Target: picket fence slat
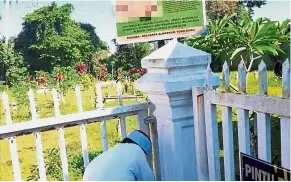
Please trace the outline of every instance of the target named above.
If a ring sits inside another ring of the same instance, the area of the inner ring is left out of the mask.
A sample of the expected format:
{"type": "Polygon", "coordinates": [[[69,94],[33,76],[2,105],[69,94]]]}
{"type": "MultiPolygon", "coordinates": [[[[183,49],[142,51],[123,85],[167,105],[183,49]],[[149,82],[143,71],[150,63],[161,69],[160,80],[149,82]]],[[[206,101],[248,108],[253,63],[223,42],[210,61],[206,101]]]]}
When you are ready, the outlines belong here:
{"type": "MultiPolygon", "coordinates": [[[[150,135],[152,143],[153,149],[154,166],[154,170],[155,176],[157,181],[161,181],[161,169],[160,162],[159,149],[158,136],[157,127],[156,118],[152,118],[155,120],[151,123],[149,123],[150,135]]],[[[153,107],[150,107],[149,113],[150,111],[150,117],[153,117],[153,113],[154,109],[153,107]]]]}
{"type": "Polygon", "coordinates": [[[103,109],[104,105],[103,106],[102,95],[102,86],[101,82],[98,82],[96,85],[97,100],[97,106],[99,109],[103,109]]]}
{"type": "MultiPolygon", "coordinates": [[[[35,132],[37,133],[34,133],[35,140],[35,144],[36,150],[37,160],[39,172],[40,180],[42,181],[46,181],[46,172],[44,160],[43,153],[41,137],[40,132],[35,132]]],[[[33,122],[37,122],[38,117],[36,108],[35,101],[34,93],[32,89],[31,88],[28,92],[30,106],[30,110],[33,122]]]]}
{"type": "Polygon", "coordinates": [[[2,99],[4,107],[6,122],[7,125],[12,124],[12,119],[10,110],[9,103],[8,95],[4,92],[2,94],[2,99]]]}
{"type": "Polygon", "coordinates": [[[30,105],[30,110],[32,118],[32,121],[36,121],[38,119],[36,107],[34,93],[32,89],[29,89],[28,93],[30,105]]]}
{"type": "Polygon", "coordinates": [[[125,116],[120,116],[119,121],[120,131],[120,135],[122,139],[126,138],[127,134],[126,133],[126,123],[125,116]]]}
{"type": "MultiPolygon", "coordinates": [[[[119,133],[121,137],[121,139],[124,139],[126,136],[126,125],[125,116],[120,116],[119,119],[118,123],[118,127],[119,133]]],[[[122,91],[122,87],[120,81],[118,81],[117,86],[117,90],[118,102],[119,106],[123,106],[123,100],[122,91]]]]}
{"type": "MultiPolygon", "coordinates": [[[[82,150],[83,160],[84,164],[84,168],[86,168],[89,163],[88,149],[87,138],[86,128],[85,123],[82,123],[79,125],[80,129],[81,142],[82,150]]],[[[77,105],[78,107],[78,111],[79,113],[83,112],[82,101],[80,88],[77,84],[75,88],[75,89],[77,105]]]]}
{"type": "MultiPolygon", "coordinates": [[[[271,131],[270,114],[268,113],[264,113],[258,112],[257,114],[257,118],[258,138],[258,157],[263,160],[270,162],[271,162],[271,131]]],[[[259,66],[259,94],[262,95],[266,95],[268,94],[267,90],[268,86],[267,71],[265,63],[262,61],[259,66]]]]}
{"type": "MultiPolygon", "coordinates": [[[[142,130],[143,131],[149,136],[150,136],[149,124],[146,123],[145,120],[148,115],[148,111],[146,110],[142,110],[144,111],[139,111],[138,114],[138,129],[142,130]]],[[[151,155],[153,154],[147,156],[148,163],[150,164],[150,165],[152,169],[153,169],[152,161],[151,163],[153,156],[151,155]]]]}
{"type": "MultiPolygon", "coordinates": [[[[233,108],[229,107],[222,106],[222,117],[223,137],[224,157],[224,158],[225,180],[229,181],[233,181],[235,180],[234,165],[234,159],[233,140],[233,135],[232,116],[232,109],[233,108]]],[[[226,62],[225,62],[223,66],[223,73],[222,71],[223,77],[223,88],[224,92],[228,92],[230,88],[229,85],[229,68],[226,62]]]]}
{"type": "MultiPolygon", "coordinates": [[[[101,124],[101,128],[102,144],[103,152],[107,151],[108,150],[107,135],[106,121],[102,121],[101,124]]],[[[100,82],[99,81],[96,85],[97,101],[97,109],[102,110],[104,107],[102,97],[102,83],[100,82]]]]}
{"type": "Polygon", "coordinates": [[[107,136],[107,132],[106,121],[102,121],[101,124],[102,141],[102,145],[103,151],[104,152],[108,150],[107,136]]]}
{"type": "Polygon", "coordinates": [[[117,86],[117,90],[118,102],[120,106],[123,106],[122,89],[121,84],[118,80],[117,86]]]}
{"type": "Polygon", "coordinates": [[[34,134],[35,140],[36,153],[38,166],[40,179],[42,181],[46,181],[47,179],[46,175],[45,164],[43,154],[42,145],[41,136],[39,132],[37,132],[34,134]]]}
{"type": "Polygon", "coordinates": [[[207,158],[207,150],[206,139],[205,118],[204,101],[203,88],[199,87],[193,87],[192,90],[193,106],[194,112],[193,110],[194,120],[194,128],[196,156],[197,176],[198,180],[203,181],[208,181],[209,179],[208,165],[207,158]]]}
{"type": "MultiPolygon", "coordinates": [[[[10,137],[8,138],[10,150],[12,163],[13,167],[13,173],[15,182],[16,181],[21,181],[21,173],[20,169],[19,160],[17,149],[16,137],[10,137]]],[[[7,125],[11,125],[12,124],[12,120],[10,111],[8,95],[4,92],[2,94],[2,99],[4,107],[6,122],[7,125]]]]}
{"type": "Polygon", "coordinates": [[[11,157],[13,169],[14,180],[17,181],[22,181],[21,177],[21,173],[20,168],[18,155],[17,148],[16,138],[14,137],[10,137],[9,139],[8,137],[10,148],[11,157]]]}
{"type": "MultiPolygon", "coordinates": [[[[57,129],[58,133],[59,141],[60,154],[62,166],[63,178],[64,181],[69,181],[69,175],[67,158],[66,149],[65,139],[64,132],[63,128],[59,128],[57,129]]],[[[52,91],[54,107],[55,115],[57,119],[59,119],[61,115],[60,113],[59,104],[58,93],[56,89],[53,89],[52,91]]]]}
{"type": "MultiPolygon", "coordinates": [[[[205,115],[205,119],[207,139],[207,148],[208,160],[209,176],[209,180],[214,181],[220,181],[221,179],[220,167],[219,150],[218,129],[217,118],[217,114],[216,105],[212,104],[211,101],[206,99],[205,102],[205,115]]],[[[208,63],[207,70],[207,89],[210,90],[214,89],[213,88],[212,83],[211,85],[212,72],[209,64],[208,63]]]]}
{"type": "MultiPolygon", "coordinates": [[[[291,159],[290,155],[290,151],[291,145],[290,147],[291,140],[291,136],[290,132],[291,128],[291,121],[289,116],[289,118],[285,117],[281,117],[280,125],[281,127],[281,159],[282,167],[284,167],[288,169],[291,169],[290,163],[291,159]]],[[[287,99],[289,98],[290,99],[290,74],[290,63],[288,59],[283,63],[282,82],[282,97],[287,99]]]]}
{"type": "Polygon", "coordinates": [[[81,124],[80,127],[81,142],[82,148],[82,152],[84,164],[84,168],[86,168],[88,166],[89,162],[88,150],[87,137],[86,128],[85,124],[81,124]]]}
{"type": "Polygon", "coordinates": [[[53,101],[54,105],[53,103],[54,107],[54,111],[55,115],[57,118],[60,117],[59,101],[58,94],[58,93],[56,89],[53,89],[52,91],[53,101]]]}
{"type": "MultiPolygon", "coordinates": [[[[237,109],[238,125],[239,152],[244,152],[242,153],[250,154],[250,134],[249,123],[248,110],[242,109],[237,109]]],[[[239,89],[239,93],[244,94],[247,92],[246,89],[246,70],[245,65],[243,61],[241,61],[238,67],[238,72],[239,82],[238,81],[239,89]]]]}
{"type": "Polygon", "coordinates": [[[66,149],[65,141],[64,132],[63,128],[59,128],[57,129],[58,133],[59,139],[60,155],[62,164],[62,168],[63,176],[64,181],[69,181],[69,175],[67,158],[66,149]]]}

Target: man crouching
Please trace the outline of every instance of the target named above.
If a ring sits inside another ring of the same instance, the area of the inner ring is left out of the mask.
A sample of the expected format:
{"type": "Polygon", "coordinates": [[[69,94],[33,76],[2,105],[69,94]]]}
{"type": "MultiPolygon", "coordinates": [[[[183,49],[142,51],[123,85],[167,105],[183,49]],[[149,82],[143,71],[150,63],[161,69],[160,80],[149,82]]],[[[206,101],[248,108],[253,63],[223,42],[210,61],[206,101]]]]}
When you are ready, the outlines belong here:
{"type": "Polygon", "coordinates": [[[151,142],[149,137],[145,133],[140,130],[134,130],[120,143],[116,144],[114,147],[103,153],[97,157],[88,165],[86,169],[83,177],[83,181],[153,181],[155,180],[153,172],[150,167],[147,161],[147,155],[149,155],[151,151],[151,142]]]}

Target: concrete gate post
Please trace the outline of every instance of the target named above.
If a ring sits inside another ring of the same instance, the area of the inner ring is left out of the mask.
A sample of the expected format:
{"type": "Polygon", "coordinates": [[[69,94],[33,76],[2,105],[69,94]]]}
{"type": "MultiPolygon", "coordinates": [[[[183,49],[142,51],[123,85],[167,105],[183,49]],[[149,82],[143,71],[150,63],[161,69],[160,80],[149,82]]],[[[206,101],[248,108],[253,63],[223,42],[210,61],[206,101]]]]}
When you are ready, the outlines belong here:
{"type": "MultiPolygon", "coordinates": [[[[193,113],[192,86],[198,86],[205,87],[206,83],[206,70],[207,66],[211,61],[211,55],[205,52],[193,48],[174,40],[142,59],[142,67],[147,69],[147,73],[137,81],[137,88],[141,91],[147,94],[149,99],[155,106],[154,116],[157,118],[157,125],[159,148],[159,152],[161,171],[161,180],[197,180],[196,158],[195,151],[194,124],[193,113]]],[[[212,85],[219,85],[219,77],[213,75],[211,82],[212,85]]]]}

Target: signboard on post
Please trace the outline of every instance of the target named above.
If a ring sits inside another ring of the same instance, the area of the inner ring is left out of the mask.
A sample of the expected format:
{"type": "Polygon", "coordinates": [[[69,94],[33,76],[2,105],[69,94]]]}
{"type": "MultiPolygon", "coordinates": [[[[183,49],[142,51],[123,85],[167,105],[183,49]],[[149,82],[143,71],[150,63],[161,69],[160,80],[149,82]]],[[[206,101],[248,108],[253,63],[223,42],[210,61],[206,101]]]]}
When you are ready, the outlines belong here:
{"type": "Polygon", "coordinates": [[[118,44],[124,44],[151,41],[160,40],[199,35],[206,30],[206,21],[205,4],[204,0],[116,0],[116,17],[117,39],[118,44]]]}
{"type": "Polygon", "coordinates": [[[286,169],[280,168],[272,164],[262,160],[254,158],[253,157],[243,153],[240,153],[240,157],[241,163],[240,170],[241,180],[244,181],[290,181],[290,174],[291,176],[290,170],[286,169]]]}

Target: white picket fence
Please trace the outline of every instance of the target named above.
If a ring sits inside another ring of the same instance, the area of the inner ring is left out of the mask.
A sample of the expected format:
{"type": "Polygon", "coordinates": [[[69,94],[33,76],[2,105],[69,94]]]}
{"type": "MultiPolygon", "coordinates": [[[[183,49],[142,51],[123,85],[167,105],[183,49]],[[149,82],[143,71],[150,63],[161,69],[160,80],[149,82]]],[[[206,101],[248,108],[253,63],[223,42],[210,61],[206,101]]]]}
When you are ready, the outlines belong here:
{"type": "MultiPolygon", "coordinates": [[[[234,146],[232,112],[232,107],[237,109],[239,151],[251,155],[250,148],[250,138],[249,115],[249,111],[253,110],[257,112],[258,158],[270,162],[271,162],[271,127],[270,114],[275,114],[280,116],[281,134],[281,161],[282,167],[290,169],[290,136],[291,125],[290,120],[290,64],[288,59],[283,63],[282,88],[282,98],[268,96],[268,84],[266,64],[262,61],[259,66],[259,95],[251,95],[246,93],[246,70],[243,61],[238,65],[238,81],[239,93],[230,93],[230,77],[228,64],[226,62],[223,67],[223,80],[222,78],[223,91],[220,92],[215,89],[208,86],[207,88],[197,87],[193,87],[193,99],[196,155],[198,175],[198,180],[221,180],[221,171],[219,149],[219,142],[217,116],[217,105],[221,106],[222,110],[222,123],[223,139],[224,161],[224,170],[225,180],[235,181],[234,146]]],[[[211,79],[211,70],[209,66],[208,71],[207,86],[211,79]]]]}
{"type": "MultiPolygon", "coordinates": [[[[40,180],[43,181],[47,180],[42,145],[41,132],[52,130],[58,130],[60,154],[62,166],[63,178],[65,181],[69,181],[69,176],[68,163],[66,151],[66,146],[64,134],[64,127],[79,126],[80,132],[82,151],[84,166],[85,168],[89,163],[86,125],[90,123],[101,122],[102,143],[103,151],[109,150],[108,149],[106,126],[107,120],[119,118],[119,131],[122,139],[126,137],[126,117],[128,116],[137,115],[138,121],[138,128],[149,134],[153,142],[153,156],[154,161],[158,161],[158,142],[155,119],[154,117],[150,117],[152,114],[152,104],[148,102],[129,104],[131,105],[123,105],[122,92],[121,84],[118,81],[117,86],[117,92],[119,103],[119,107],[109,108],[104,108],[102,98],[102,83],[96,83],[97,102],[97,106],[96,110],[90,111],[83,111],[80,87],[78,86],[75,87],[76,101],[78,108],[78,112],[73,114],[61,115],[59,107],[59,95],[55,88],[52,91],[55,117],[45,118],[39,119],[38,117],[33,90],[29,90],[28,94],[30,103],[31,120],[23,122],[15,123],[12,122],[8,97],[7,93],[2,93],[2,100],[4,105],[6,121],[6,125],[0,127],[0,139],[9,139],[11,157],[13,169],[14,180],[22,180],[17,149],[16,136],[33,134],[35,138],[36,155],[39,172],[40,180]]],[[[158,162],[152,162],[152,156],[149,156],[148,160],[155,172],[156,178],[160,180],[160,171],[158,162]]]]}

